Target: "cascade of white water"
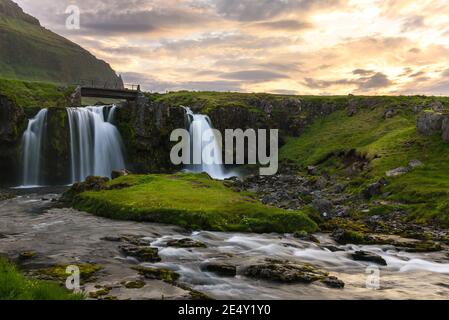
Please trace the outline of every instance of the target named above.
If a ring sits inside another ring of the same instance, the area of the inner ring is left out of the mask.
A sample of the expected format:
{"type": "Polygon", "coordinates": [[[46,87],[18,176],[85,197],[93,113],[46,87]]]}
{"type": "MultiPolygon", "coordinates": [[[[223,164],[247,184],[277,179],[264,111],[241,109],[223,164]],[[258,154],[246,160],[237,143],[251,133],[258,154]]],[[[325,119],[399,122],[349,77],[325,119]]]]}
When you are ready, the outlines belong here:
{"type": "Polygon", "coordinates": [[[89,175],[110,177],[113,170],[125,168],[122,139],[118,130],[112,123],[115,115],[116,107],[110,108],[106,106],[93,106],[82,108],[67,108],[70,129],[71,155],[71,182],[73,183],[85,180],[89,175]],[[109,111],[106,120],[105,116],[108,110],[109,111]]]}
{"type": "Polygon", "coordinates": [[[204,141],[203,137],[206,132],[213,129],[212,122],[208,116],[199,114],[194,114],[189,108],[185,108],[190,135],[191,147],[191,163],[193,164],[187,166],[187,171],[198,172],[198,173],[205,172],[215,179],[224,179],[230,176],[225,170],[222,159],[222,143],[215,137],[208,141],[204,141]],[[212,154],[207,153],[203,155],[204,148],[212,143],[214,152],[210,153],[212,154]]]}
{"type": "Polygon", "coordinates": [[[46,109],[41,109],[35,118],[29,120],[27,128],[23,135],[22,141],[23,163],[23,186],[37,186],[43,183],[41,175],[41,162],[43,145],[45,133],[48,110],[46,109]]]}

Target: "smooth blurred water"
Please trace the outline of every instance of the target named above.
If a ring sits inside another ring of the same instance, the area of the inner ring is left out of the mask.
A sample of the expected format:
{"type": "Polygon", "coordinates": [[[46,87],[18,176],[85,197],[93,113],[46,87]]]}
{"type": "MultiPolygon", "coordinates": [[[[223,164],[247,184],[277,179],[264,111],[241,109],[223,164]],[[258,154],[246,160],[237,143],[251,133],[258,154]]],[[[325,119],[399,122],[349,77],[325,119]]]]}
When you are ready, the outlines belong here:
{"type": "Polygon", "coordinates": [[[85,180],[89,176],[94,176],[111,177],[112,170],[119,170],[125,168],[122,139],[118,129],[112,124],[116,110],[116,106],[109,107],[105,106],[91,106],[83,108],[67,108],[70,128],[71,156],[71,183],[73,183],[85,180]]]}
{"type": "Polygon", "coordinates": [[[205,172],[215,179],[222,180],[238,175],[234,172],[227,171],[223,164],[222,153],[222,142],[215,136],[208,141],[203,140],[204,135],[214,129],[210,118],[206,115],[198,114],[194,114],[191,109],[185,108],[187,116],[189,132],[190,132],[191,154],[191,163],[193,164],[187,166],[187,171],[199,173],[205,172]],[[213,147],[214,152],[210,153],[204,151],[208,145],[213,147]]]}
{"type": "Polygon", "coordinates": [[[22,187],[38,186],[44,183],[42,180],[41,169],[42,159],[42,152],[45,133],[48,110],[46,109],[41,109],[35,118],[29,120],[27,128],[23,135],[22,141],[23,163],[23,182],[22,187]]]}

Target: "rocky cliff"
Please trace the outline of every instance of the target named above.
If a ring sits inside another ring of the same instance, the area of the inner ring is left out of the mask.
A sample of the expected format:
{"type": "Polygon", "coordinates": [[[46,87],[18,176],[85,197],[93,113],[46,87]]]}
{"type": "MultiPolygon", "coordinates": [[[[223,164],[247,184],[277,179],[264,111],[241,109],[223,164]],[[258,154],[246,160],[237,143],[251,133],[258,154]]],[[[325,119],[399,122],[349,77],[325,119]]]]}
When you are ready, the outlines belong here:
{"type": "Polygon", "coordinates": [[[0,94],[0,178],[0,184],[15,184],[18,180],[20,173],[20,167],[18,159],[20,158],[20,147],[19,149],[22,134],[26,127],[26,117],[24,111],[6,96],[0,94]]]}
{"type": "Polygon", "coordinates": [[[116,124],[122,136],[126,150],[128,167],[135,173],[160,172],[169,172],[176,169],[171,163],[170,158],[170,153],[171,149],[174,144],[170,141],[170,136],[172,131],[179,128],[185,128],[185,111],[181,108],[159,103],[138,104],[134,103],[130,103],[124,105],[118,109],[116,117],[116,124]]]}

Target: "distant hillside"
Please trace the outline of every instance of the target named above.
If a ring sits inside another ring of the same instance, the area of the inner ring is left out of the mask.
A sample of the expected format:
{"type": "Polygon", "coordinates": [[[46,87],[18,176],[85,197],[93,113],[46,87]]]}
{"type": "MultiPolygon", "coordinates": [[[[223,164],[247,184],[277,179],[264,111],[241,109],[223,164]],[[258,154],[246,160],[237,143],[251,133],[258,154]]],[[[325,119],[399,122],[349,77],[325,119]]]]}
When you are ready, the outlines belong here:
{"type": "Polygon", "coordinates": [[[92,80],[114,84],[122,84],[122,80],[106,62],[100,60],[78,45],[42,27],[37,19],[27,14],[15,3],[9,0],[0,0],[0,77],[17,79],[47,81],[61,83],[74,83],[82,79],[92,80]]]}

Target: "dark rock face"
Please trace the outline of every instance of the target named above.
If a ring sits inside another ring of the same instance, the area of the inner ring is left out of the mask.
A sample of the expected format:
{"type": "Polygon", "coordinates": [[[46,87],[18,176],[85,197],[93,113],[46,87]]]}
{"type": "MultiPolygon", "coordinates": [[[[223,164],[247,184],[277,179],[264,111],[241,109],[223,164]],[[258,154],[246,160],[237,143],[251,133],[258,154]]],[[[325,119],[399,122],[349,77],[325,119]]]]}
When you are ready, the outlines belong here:
{"type": "Polygon", "coordinates": [[[130,170],[135,173],[162,172],[170,172],[179,169],[170,162],[170,152],[175,143],[170,142],[170,136],[173,130],[186,128],[184,109],[179,107],[171,107],[163,104],[151,103],[147,105],[143,104],[127,103],[117,110],[116,119],[116,124],[123,138],[127,156],[127,165],[130,170]]]}
{"type": "Polygon", "coordinates": [[[387,181],[383,178],[378,181],[377,182],[370,185],[364,190],[364,194],[365,198],[369,199],[375,196],[381,195],[383,190],[383,187],[387,185],[387,181]]]}
{"type": "Polygon", "coordinates": [[[345,287],[345,283],[341,280],[333,276],[329,276],[322,280],[321,282],[327,286],[327,287],[337,289],[342,289],[345,287]]]}
{"type": "Polygon", "coordinates": [[[371,253],[363,251],[358,251],[351,255],[352,256],[354,260],[359,261],[372,262],[386,267],[387,263],[381,256],[371,253]]]}
{"type": "Polygon", "coordinates": [[[449,117],[445,117],[442,122],[442,138],[444,142],[449,143],[449,117]]]}
{"type": "Polygon", "coordinates": [[[125,169],[121,169],[123,170],[113,170],[111,174],[112,179],[116,179],[120,177],[127,176],[131,174],[131,172],[125,169]]]}
{"type": "Polygon", "coordinates": [[[418,116],[417,123],[417,128],[418,132],[424,135],[430,135],[437,134],[441,132],[442,125],[444,117],[442,114],[428,111],[425,111],[418,116]]]}
{"type": "Polygon", "coordinates": [[[264,280],[283,283],[299,283],[310,284],[319,281],[330,288],[341,289],[345,286],[344,282],[333,276],[329,276],[327,272],[322,271],[310,265],[304,264],[297,264],[286,261],[273,261],[267,260],[266,263],[250,266],[244,269],[243,274],[248,277],[264,280]]]}
{"type": "Polygon", "coordinates": [[[237,274],[237,270],[236,266],[231,265],[223,263],[207,263],[201,266],[202,271],[213,273],[214,273],[221,276],[228,277],[235,277],[237,274]]]}
{"type": "Polygon", "coordinates": [[[43,153],[45,160],[43,163],[43,176],[46,184],[55,185],[63,185],[68,183],[70,178],[70,161],[71,157],[70,150],[70,133],[67,112],[65,108],[48,108],[47,122],[46,135],[43,146],[43,153]]]}
{"type": "Polygon", "coordinates": [[[0,157],[0,184],[17,184],[20,176],[20,145],[23,132],[26,128],[26,117],[22,108],[18,106],[12,101],[5,96],[0,95],[0,144],[1,148],[0,157]]]}

